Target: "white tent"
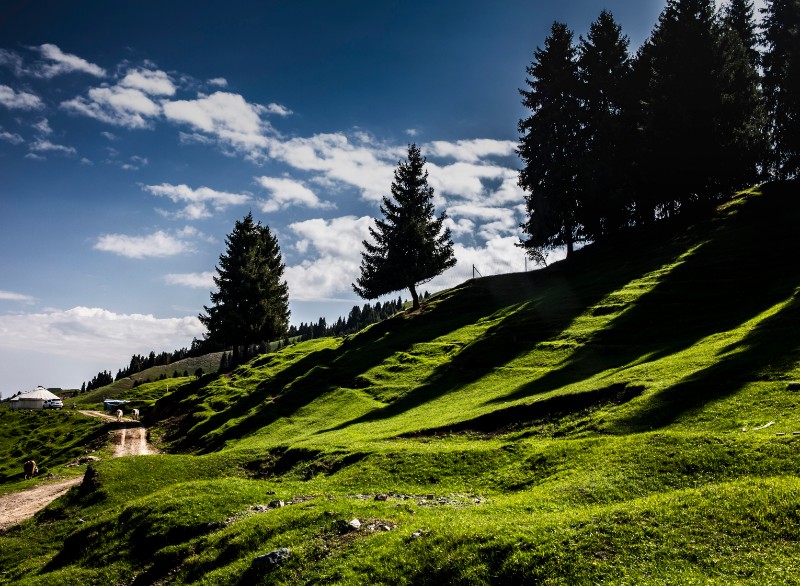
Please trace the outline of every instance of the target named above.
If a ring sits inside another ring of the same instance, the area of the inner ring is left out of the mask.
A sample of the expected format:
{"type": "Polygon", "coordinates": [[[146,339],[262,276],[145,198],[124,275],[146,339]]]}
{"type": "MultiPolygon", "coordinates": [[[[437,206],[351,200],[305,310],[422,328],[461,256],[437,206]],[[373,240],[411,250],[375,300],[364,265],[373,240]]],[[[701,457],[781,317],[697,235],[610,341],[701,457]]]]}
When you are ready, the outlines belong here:
{"type": "Polygon", "coordinates": [[[31,391],[21,393],[15,397],[9,399],[10,409],[14,410],[19,409],[42,409],[45,401],[53,399],[59,399],[59,397],[46,389],[42,387],[38,387],[31,391]]]}

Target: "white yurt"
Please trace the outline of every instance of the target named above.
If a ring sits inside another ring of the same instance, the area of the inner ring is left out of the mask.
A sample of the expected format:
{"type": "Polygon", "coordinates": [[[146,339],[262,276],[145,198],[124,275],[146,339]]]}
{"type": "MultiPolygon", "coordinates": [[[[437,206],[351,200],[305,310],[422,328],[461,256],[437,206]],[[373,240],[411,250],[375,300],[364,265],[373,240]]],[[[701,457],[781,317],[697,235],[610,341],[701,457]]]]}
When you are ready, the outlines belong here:
{"type": "Polygon", "coordinates": [[[23,392],[9,400],[10,410],[22,409],[42,409],[45,401],[53,399],[59,399],[59,397],[41,386],[35,389],[27,392],[23,392]]]}

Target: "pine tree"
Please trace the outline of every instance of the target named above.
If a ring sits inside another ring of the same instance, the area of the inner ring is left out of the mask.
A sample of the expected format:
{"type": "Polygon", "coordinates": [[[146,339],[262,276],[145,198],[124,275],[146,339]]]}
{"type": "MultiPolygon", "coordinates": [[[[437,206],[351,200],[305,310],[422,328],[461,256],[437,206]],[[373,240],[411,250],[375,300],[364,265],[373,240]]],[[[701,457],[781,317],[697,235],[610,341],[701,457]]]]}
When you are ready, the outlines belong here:
{"type": "Polygon", "coordinates": [[[207,340],[209,345],[222,348],[239,345],[255,344],[265,340],[275,340],[287,332],[289,315],[287,283],[283,280],[284,266],[277,238],[272,235],[268,227],[255,222],[250,212],[243,220],[236,222],[233,231],[226,237],[226,252],[221,255],[214,280],[218,290],[211,293],[212,307],[203,307],[207,314],[200,314],[199,318],[208,330],[207,340]]]}
{"type": "Polygon", "coordinates": [[[767,49],[763,59],[764,71],[764,78],[763,82],[770,122],[773,174],[779,178],[788,178],[797,177],[800,172],[800,0],[768,0],[764,25],[764,37],[767,49]]]}
{"type": "Polygon", "coordinates": [[[581,137],[585,150],[580,169],[580,198],[579,219],[587,236],[594,240],[619,230],[629,222],[626,198],[627,179],[631,157],[630,149],[633,127],[630,123],[631,93],[628,85],[630,74],[629,42],[610,12],[604,10],[590,28],[587,38],[580,38],[578,62],[580,80],[581,114],[581,137]]]}
{"type": "Polygon", "coordinates": [[[531,115],[519,121],[520,143],[517,151],[523,162],[523,168],[520,172],[519,184],[526,192],[527,219],[521,226],[528,238],[520,243],[532,259],[543,259],[542,250],[565,245],[569,257],[578,234],[578,170],[583,150],[580,134],[579,83],[573,34],[564,23],[554,22],[543,48],[537,48],[531,65],[527,67],[529,90],[520,90],[523,105],[531,111],[531,115]]]}
{"type": "Polygon", "coordinates": [[[456,264],[449,229],[442,226],[446,217],[445,211],[435,218],[433,201],[434,190],[427,182],[428,174],[424,167],[426,161],[416,144],[410,144],[406,162],[400,161],[394,173],[394,180],[391,186],[391,198],[384,196],[380,210],[385,218],[376,220],[376,226],[369,229],[374,243],[364,240],[360,276],[352,286],[354,291],[363,299],[373,299],[392,292],[408,289],[412,297],[414,310],[420,307],[416,286],[430,280],[456,264]]]}
{"type": "Polygon", "coordinates": [[[721,32],[716,20],[713,0],[669,0],[650,39],[640,53],[649,73],[649,81],[645,95],[644,141],[647,146],[642,170],[646,183],[640,186],[637,192],[650,195],[649,199],[639,199],[640,204],[652,208],[646,212],[660,218],[690,211],[701,211],[712,205],[722,190],[722,183],[729,164],[720,145],[730,142],[719,124],[719,113],[723,103],[723,84],[721,80],[723,61],[720,52],[721,32]]]}
{"type": "Polygon", "coordinates": [[[761,63],[761,57],[758,47],[759,41],[757,27],[754,18],[754,9],[752,0],[730,0],[724,8],[722,15],[723,22],[726,28],[730,30],[735,31],[746,50],[747,60],[754,69],[757,69],[761,63]]]}
{"type": "Polygon", "coordinates": [[[720,137],[719,147],[722,164],[718,171],[720,175],[720,187],[724,192],[751,186],[759,181],[767,158],[768,146],[766,130],[767,119],[758,68],[760,60],[752,3],[746,0],[730,0],[723,13],[720,43],[721,68],[719,79],[721,86],[721,102],[717,115],[717,132],[720,137]]]}

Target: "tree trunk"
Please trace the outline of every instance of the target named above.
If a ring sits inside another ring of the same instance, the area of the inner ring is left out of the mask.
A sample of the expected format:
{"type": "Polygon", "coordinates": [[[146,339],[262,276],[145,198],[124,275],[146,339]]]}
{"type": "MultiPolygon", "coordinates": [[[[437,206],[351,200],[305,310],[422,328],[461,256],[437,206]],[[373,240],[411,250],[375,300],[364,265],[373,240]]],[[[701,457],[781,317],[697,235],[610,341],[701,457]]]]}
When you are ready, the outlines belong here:
{"type": "Polygon", "coordinates": [[[411,294],[412,298],[413,305],[412,306],[412,310],[416,310],[420,308],[419,298],[414,286],[413,284],[409,286],[409,290],[411,294]]]}

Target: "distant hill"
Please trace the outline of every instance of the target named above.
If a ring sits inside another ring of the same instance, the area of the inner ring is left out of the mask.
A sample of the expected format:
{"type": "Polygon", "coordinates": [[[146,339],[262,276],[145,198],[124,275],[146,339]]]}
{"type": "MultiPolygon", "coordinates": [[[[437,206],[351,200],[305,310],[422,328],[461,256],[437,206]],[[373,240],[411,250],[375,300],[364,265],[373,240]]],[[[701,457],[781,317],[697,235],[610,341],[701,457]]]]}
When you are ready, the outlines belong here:
{"type": "Polygon", "coordinates": [[[72,400],[79,405],[86,405],[100,403],[105,399],[126,399],[125,395],[137,385],[147,382],[158,381],[161,377],[172,378],[176,372],[182,378],[185,372],[188,376],[193,376],[198,369],[202,369],[203,373],[209,374],[216,373],[219,368],[222,352],[215,352],[203,356],[186,358],[167,365],[155,366],[140,372],[113,382],[112,384],[78,395],[72,400]]]}
{"type": "Polygon", "coordinates": [[[800,205],[795,181],[746,191],[718,209],[714,219],[693,226],[665,223],[632,232],[621,240],[588,245],[571,259],[534,272],[475,279],[431,297],[419,312],[404,312],[348,337],[311,340],[260,356],[230,373],[188,378],[166,389],[163,381],[137,388],[152,391],[144,421],[164,455],[97,462],[89,481],[34,520],[4,536],[0,563],[13,583],[108,582],[243,584],[341,583],[346,584],[579,584],[796,583],[797,544],[800,539],[800,402],[794,382],[800,380],[800,240],[796,236],[800,205]],[[36,557],[17,555],[35,542],[36,557]]]}

